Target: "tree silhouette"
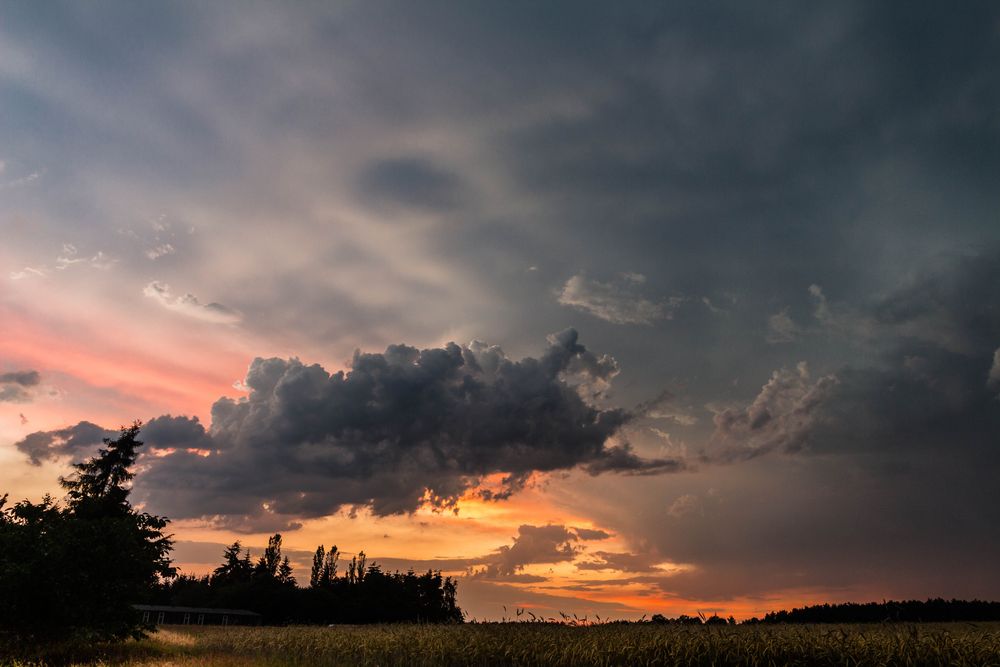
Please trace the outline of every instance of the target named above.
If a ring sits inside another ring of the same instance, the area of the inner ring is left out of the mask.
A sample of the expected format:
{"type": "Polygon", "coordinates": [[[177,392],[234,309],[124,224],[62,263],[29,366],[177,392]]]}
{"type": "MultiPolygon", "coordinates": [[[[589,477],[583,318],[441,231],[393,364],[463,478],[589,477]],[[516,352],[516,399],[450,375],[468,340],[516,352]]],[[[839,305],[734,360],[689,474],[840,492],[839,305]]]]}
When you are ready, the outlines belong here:
{"type": "Polygon", "coordinates": [[[151,601],[182,606],[244,608],[261,613],[265,623],[365,623],[410,621],[433,622],[461,622],[464,616],[456,603],[457,583],[435,571],[417,575],[413,571],[386,573],[375,563],[369,564],[363,550],[351,559],[343,577],[336,574],[340,550],[334,545],[327,551],[323,545],[318,546],[312,557],[308,588],[299,588],[295,583],[289,559],[281,555],[281,535],[274,535],[269,539],[268,546],[251,568],[248,552],[240,558],[242,547],[238,542],[225,549],[222,562],[211,577],[182,576],[163,583],[151,601]],[[275,576],[270,574],[270,563],[279,562],[275,576]]]}
{"type": "Polygon", "coordinates": [[[0,627],[28,641],[42,641],[61,636],[78,636],[90,639],[111,640],[141,635],[144,628],[132,606],[162,579],[176,574],[168,557],[173,541],[163,532],[168,519],[136,511],[128,502],[136,449],[143,444],[136,438],[142,425],[138,422],[122,428],[118,439],[104,439],[104,446],[94,458],[74,465],[74,474],[59,481],[67,491],[67,507],[60,507],[47,495],[39,505],[26,500],[4,510],[6,495],[0,505],[0,627]]]}

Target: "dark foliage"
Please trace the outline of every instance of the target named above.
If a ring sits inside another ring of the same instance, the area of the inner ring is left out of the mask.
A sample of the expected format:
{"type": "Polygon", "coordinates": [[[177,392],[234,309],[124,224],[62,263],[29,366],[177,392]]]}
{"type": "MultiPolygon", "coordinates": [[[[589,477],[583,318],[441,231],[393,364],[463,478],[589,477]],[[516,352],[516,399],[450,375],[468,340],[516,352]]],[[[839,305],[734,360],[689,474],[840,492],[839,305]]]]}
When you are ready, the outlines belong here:
{"type": "Polygon", "coordinates": [[[224,551],[222,564],[208,577],[180,576],[162,583],[147,600],[154,603],[185,606],[247,609],[261,614],[266,624],[300,623],[461,622],[464,616],[456,603],[456,583],[450,578],[443,578],[440,572],[414,573],[386,573],[376,564],[367,564],[363,551],[352,558],[342,576],[338,576],[339,550],[334,546],[327,552],[322,545],[315,551],[308,589],[296,586],[287,557],[281,557],[281,534],[275,534],[256,563],[238,541],[224,551]]]}
{"type": "Polygon", "coordinates": [[[761,620],[754,618],[747,622],[804,624],[809,623],[951,622],[975,622],[1000,621],[1000,602],[949,600],[938,598],[924,601],[890,601],[862,603],[824,604],[769,613],[761,620]]]}
{"type": "Polygon", "coordinates": [[[60,638],[113,640],[142,635],[143,626],[131,605],[162,578],[174,575],[168,556],[172,542],[163,532],[167,519],[135,511],[128,501],[131,466],[135,463],[140,423],[122,429],[118,440],[105,439],[98,456],[75,466],[75,474],[59,481],[68,490],[66,507],[61,507],[48,496],[38,505],[25,500],[5,509],[7,495],[0,499],[0,629],[27,642],[49,641],[60,638]]]}

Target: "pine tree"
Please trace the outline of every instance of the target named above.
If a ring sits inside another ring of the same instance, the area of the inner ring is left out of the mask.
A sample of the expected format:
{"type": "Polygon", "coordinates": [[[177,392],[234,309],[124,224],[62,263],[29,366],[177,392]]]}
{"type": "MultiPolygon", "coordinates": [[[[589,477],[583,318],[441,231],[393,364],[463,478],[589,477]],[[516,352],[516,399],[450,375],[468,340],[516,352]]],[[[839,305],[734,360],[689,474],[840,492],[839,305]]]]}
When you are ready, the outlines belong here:
{"type": "Polygon", "coordinates": [[[295,580],[292,574],[292,568],[288,558],[286,555],[282,560],[282,561],[278,569],[278,574],[277,579],[279,583],[294,586],[295,584],[295,580]]]}
{"type": "Polygon", "coordinates": [[[74,475],[59,480],[67,491],[67,507],[60,507],[49,498],[37,505],[24,501],[5,511],[0,519],[0,626],[28,640],[42,640],[62,635],[74,635],[91,639],[120,639],[142,635],[144,627],[132,605],[140,601],[161,579],[175,575],[168,556],[173,542],[164,532],[168,519],[136,511],[128,501],[137,448],[143,444],[137,438],[142,423],[136,422],[129,427],[123,427],[117,440],[106,439],[97,456],[76,465],[74,475]]]}

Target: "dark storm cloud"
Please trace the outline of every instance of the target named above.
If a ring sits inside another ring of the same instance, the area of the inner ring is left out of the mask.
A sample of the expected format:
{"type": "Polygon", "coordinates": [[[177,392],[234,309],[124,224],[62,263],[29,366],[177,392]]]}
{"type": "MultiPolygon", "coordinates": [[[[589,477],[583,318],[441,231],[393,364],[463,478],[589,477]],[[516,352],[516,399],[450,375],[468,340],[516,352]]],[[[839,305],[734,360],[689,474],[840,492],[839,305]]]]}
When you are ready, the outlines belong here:
{"type": "Polygon", "coordinates": [[[829,303],[815,285],[811,291],[820,298],[815,319],[835,333],[879,350],[879,364],[869,367],[849,365],[832,374],[813,379],[804,361],[794,369],[776,370],[749,407],[721,409],[715,416],[714,444],[723,447],[717,454],[722,458],[749,458],[775,450],[790,453],[809,445],[819,452],[878,451],[904,447],[911,451],[946,447],[953,453],[981,450],[997,463],[1000,457],[992,456],[990,443],[1000,434],[1000,407],[989,389],[1000,335],[1000,308],[994,292],[1000,281],[1000,249],[994,248],[975,255],[943,259],[901,287],[866,307],[848,310],[829,303]]]}
{"type": "Polygon", "coordinates": [[[886,595],[1000,595],[1000,578],[992,565],[1000,556],[1000,539],[993,528],[1000,519],[1000,502],[994,489],[1000,470],[1000,402],[989,382],[1000,337],[1000,308],[994,292],[1000,281],[1000,252],[996,248],[937,262],[888,294],[850,309],[832,301],[815,316],[837,338],[851,338],[859,353],[857,362],[814,378],[805,364],[776,371],[749,405],[717,411],[714,435],[699,460],[705,463],[741,463],[738,470],[728,466],[713,467],[713,489],[684,492],[694,481],[674,477],[674,496],[659,500],[659,507],[638,511],[630,535],[669,561],[695,565],[649,582],[669,594],[702,599],[721,599],[803,587],[843,588],[849,598],[852,586],[886,595]]]}
{"type": "MultiPolygon", "coordinates": [[[[161,456],[142,459],[147,468],[137,482],[136,493],[158,511],[173,517],[231,517],[231,526],[257,527],[294,517],[328,515],[343,506],[369,506],[379,516],[416,510],[425,495],[437,506],[448,506],[486,474],[505,473],[500,489],[483,496],[502,500],[521,487],[531,473],[582,467],[593,475],[606,472],[645,474],[677,471],[684,466],[673,459],[642,459],[624,442],[608,443],[631,417],[625,410],[595,408],[581,397],[592,383],[609,379],[618,368],[612,359],[595,355],[578,342],[574,329],[549,336],[549,348],[541,357],[510,361],[499,347],[478,343],[423,350],[395,344],[379,355],[356,353],[349,371],[330,374],[318,365],[307,366],[295,359],[255,359],[244,379],[250,395],[241,401],[221,397],[212,407],[212,427],[208,434],[196,419],[166,416],[150,420],[141,435],[155,448],[175,450],[161,456]]],[[[17,445],[35,460],[60,454],[76,454],[84,444],[70,439],[67,431],[34,434],[17,445]]],[[[92,445],[100,433],[88,425],[92,445]]]]}

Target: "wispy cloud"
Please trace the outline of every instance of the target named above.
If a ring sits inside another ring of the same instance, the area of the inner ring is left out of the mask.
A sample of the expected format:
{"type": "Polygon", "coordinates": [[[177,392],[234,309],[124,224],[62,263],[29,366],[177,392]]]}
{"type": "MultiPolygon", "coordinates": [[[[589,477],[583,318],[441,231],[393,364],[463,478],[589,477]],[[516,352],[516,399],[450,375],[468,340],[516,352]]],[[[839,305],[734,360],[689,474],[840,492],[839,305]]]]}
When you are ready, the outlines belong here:
{"type": "Polygon", "coordinates": [[[793,342],[798,339],[801,333],[801,328],[792,320],[787,311],[782,311],[773,315],[768,318],[768,328],[765,338],[766,342],[773,344],[788,343],[793,342]]]}
{"type": "Polygon", "coordinates": [[[163,243],[147,250],[145,253],[150,260],[155,260],[161,257],[174,253],[175,249],[173,245],[169,243],[163,243]]]}
{"type": "Polygon", "coordinates": [[[195,295],[188,293],[176,297],[172,295],[169,285],[158,281],[152,281],[144,287],[143,294],[147,297],[152,298],[166,308],[197,319],[224,324],[235,324],[241,320],[240,313],[222,304],[214,302],[203,305],[195,295]]]}
{"type": "Polygon", "coordinates": [[[17,281],[33,276],[38,277],[45,277],[46,273],[43,267],[36,268],[34,267],[27,266],[20,270],[12,271],[9,275],[9,279],[17,281]]]}
{"type": "MultiPolygon", "coordinates": [[[[11,189],[23,187],[32,183],[40,178],[43,172],[38,171],[34,171],[25,176],[16,178],[8,181],[0,182],[0,189],[11,189]]],[[[4,172],[0,171],[0,175],[4,172]]]]}
{"type": "Polygon", "coordinates": [[[665,300],[654,301],[641,294],[639,288],[647,281],[644,275],[636,273],[624,273],[615,281],[603,282],[587,278],[582,272],[569,278],[558,294],[558,303],[581,310],[606,321],[617,324],[640,324],[649,325],[658,320],[671,319],[676,308],[683,300],[675,296],[665,300]]]}

